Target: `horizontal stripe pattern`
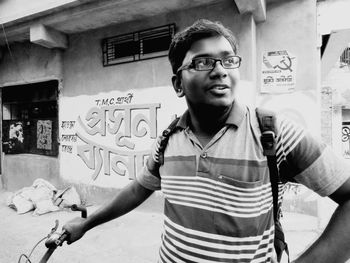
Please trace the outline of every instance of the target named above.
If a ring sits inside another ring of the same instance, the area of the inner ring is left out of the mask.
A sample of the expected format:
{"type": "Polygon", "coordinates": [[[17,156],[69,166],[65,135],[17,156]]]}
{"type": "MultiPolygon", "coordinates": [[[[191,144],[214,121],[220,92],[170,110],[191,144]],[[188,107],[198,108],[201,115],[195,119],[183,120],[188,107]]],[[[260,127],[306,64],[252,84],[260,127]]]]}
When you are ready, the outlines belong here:
{"type": "Polygon", "coordinates": [[[267,163],[267,160],[260,161],[254,160],[236,159],[218,158],[216,158],[208,157],[218,165],[224,164],[229,165],[245,166],[250,167],[256,167],[260,168],[262,167],[266,167],[267,163]]]}
{"type": "MultiPolygon", "coordinates": [[[[187,126],[177,130],[170,138],[165,153],[165,165],[160,167],[161,186],[165,196],[165,221],[159,258],[159,262],[252,262],[272,262],[274,232],[272,206],[272,196],[268,170],[260,141],[261,133],[254,110],[236,110],[241,107],[235,103],[231,113],[232,117],[231,124],[217,134],[204,148],[187,126]]],[[[300,127],[289,120],[277,118],[277,162],[282,178],[303,183],[312,188],[322,195],[328,195],[340,186],[349,176],[349,169],[342,169],[339,160],[326,156],[327,150],[300,127]]],[[[279,184],[279,202],[281,203],[286,184],[279,184]]]]}
{"type": "MultiPolygon", "coordinates": [[[[266,158],[262,153],[260,138],[261,134],[254,111],[247,111],[239,126],[230,126],[223,132],[217,134],[207,146],[202,147],[192,133],[186,129],[179,131],[170,138],[165,154],[165,163],[161,171],[161,186],[165,199],[165,214],[164,229],[159,257],[159,262],[211,262],[270,262],[274,250],[273,246],[274,234],[272,194],[266,158]]],[[[304,135],[302,129],[298,129],[288,122],[281,122],[283,134],[279,134],[277,147],[279,164],[296,147],[304,135]]],[[[280,194],[284,192],[285,188],[282,184],[278,186],[280,194]]],[[[283,201],[279,195],[279,202],[283,201]]]]}
{"type": "Polygon", "coordinates": [[[165,225],[164,234],[162,238],[162,246],[160,250],[160,254],[161,262],[206,262],[210,263],[219,262],[268,262],[269,259],[273,250],[273,244],[274,228],[272,227],[264,232],[262,235],[251,237],[233,237],[207,233],[186,228],[171,221],[169,218],[165,217],[165,225]]]}
{"type": "Polygon", "coordinates": [[[286,160],[286,156],[291,152],[304,137],[305,135],[304,131],[301,127],[290,121],[285,119],[284,119],[280,121],[279,131],[280,131],[278,135],[277,136],[276,155],[277,159],[277,164],[279,165],[280,164],[282,160],[286,160]]]}
{"type": "Polygon", "coordinates": [[[243,188],[222,183],[209,178],[195,177],[190,177],[164,176],[162,179],[162,189],[166,198],[170,203],[198,208],[225,214],[236,217],[256,217],[266,213],[271,210],[272,204],[271,185],[269,183],[253,188],[243,188]]]}

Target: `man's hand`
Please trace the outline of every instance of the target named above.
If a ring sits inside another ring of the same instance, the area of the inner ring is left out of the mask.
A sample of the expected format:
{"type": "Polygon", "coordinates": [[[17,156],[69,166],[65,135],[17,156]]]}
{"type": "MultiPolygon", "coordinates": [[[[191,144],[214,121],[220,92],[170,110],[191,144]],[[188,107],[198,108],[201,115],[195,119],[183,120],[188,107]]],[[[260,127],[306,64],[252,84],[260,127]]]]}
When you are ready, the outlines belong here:
{"type": "Polygon", "coordinates": [[[154,191],[146,188],[141,185],[134,179],[130,184],[123,188],[112,200],[107,203],[103,205],[97,210],[86,218],[76,218],[66,223],[63,227],[64,230],[68,232],[67,243],[70,244],[78,240],[88,231],[96,226],[100,225],[116,218],[125,214],[129,212],[138,206],[148,198],[154,191]]]}
{"type": "Polygon", "coordinates": [[[86,220],[85,218],[77,217],[70,221],[65,224],[62,228],[64,230],[68,233],[67,242],[67,244],[70,244],[78,240],[84,235],[86,231],[84,229],[84,224],[86,220]]]}

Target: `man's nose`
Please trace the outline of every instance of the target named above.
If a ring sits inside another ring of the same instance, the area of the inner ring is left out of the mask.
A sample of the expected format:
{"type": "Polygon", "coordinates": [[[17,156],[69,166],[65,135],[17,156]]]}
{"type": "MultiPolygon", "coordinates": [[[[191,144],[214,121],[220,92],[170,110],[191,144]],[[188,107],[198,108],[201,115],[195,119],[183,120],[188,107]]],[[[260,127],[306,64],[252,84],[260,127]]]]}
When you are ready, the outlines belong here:
{"type": "Polygon", "coordinates": [[[210,73],[210,76],[214,78],[215,77],[226,77],[227,75],[227,70],[223,67],[222,62],[223,61],[218,60],[217,61],[216,60],[213,68],[210,73]]]}

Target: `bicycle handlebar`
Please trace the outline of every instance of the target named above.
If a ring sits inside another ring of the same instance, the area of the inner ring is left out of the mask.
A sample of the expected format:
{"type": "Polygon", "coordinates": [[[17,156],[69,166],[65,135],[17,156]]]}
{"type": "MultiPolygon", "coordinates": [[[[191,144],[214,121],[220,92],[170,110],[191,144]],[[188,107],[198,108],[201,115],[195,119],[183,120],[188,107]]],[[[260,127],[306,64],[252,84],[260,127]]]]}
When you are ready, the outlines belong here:
{"type": "Polygon", "coordinates": [[[46,252],[44,256],[42,258],[39,263],[46,263],[52,254],[54,252],[55,248],[49,248],[46,252]]]}
{"type": "Polygon", "coordinates": [[[68,233],[65,231],[64,230],[60,237],[56,240],[55,244],[58,246],[61,246],[63,243],[67,238],[69,233],[68,233]]]}
{"type": "MultiPolygon", "coordinates": [[[[67,238],[69,234],[65,229],[62,233],[54,232],[57,230],[58,224],[58,220],[56,220],[55,225],[48,237],[48,238],[45,243],[45,245],[48,249],[45,254],[42,258],[39,263],[46,263],[54,251],[58,246],[62,246],[63,243],[67,238]]],[[[81,211],[81,217],[86,219],[87,215],[87,210],[85,206],[75,204],[71,206],[71,210],[76,211],[81,211]]]]}
{"type": "Polygon", "coordinates": [[[48,248],[46,252],[42,258],[39,263],[46,263],[53,253],[58,246],[62,246],[63,243],[66,239],[68,235],[69,234],[65,231],[64,231],[60,234],[56,232],[54,233],[46,240],[45,245],[48,248]]]}
{"type": "Polygon", "coordinates": [[[56,232],[50,235],[50,237],[46,240],[45,245],[47,248],[51,248],[56,249],[57,247],[62,245],[63,243],[67,238],[69,233],[68,233],[65,231],[61,232],[63,233],[58,233],[56,232]]]}

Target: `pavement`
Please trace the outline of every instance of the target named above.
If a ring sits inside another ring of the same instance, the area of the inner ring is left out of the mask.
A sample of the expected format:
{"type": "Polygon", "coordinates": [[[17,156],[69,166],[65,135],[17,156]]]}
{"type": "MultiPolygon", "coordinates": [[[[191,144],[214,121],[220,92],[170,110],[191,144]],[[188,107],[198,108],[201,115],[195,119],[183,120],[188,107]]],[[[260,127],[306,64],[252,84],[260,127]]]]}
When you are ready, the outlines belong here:
{"type": "MultiPolygon", "coordinates": [[[[152,263],[156,262],[160,240],[162,221],[162,212],[147,212],[146,207],[140,207],[124,216],[99,226],[87,232],[82,239],[70,245],[64,245],[56,249],[48,262],[57,263],[83,262],[85,263],[108,262],[135,263],[152,263]]],[[[6,200],[11,193],[0,189],[0,242],[1,246],[0,251],[0,263],[26,262],[25,257],[18,261],[21,254],[29,255],[32,249],[38,241],[49,234],[55,224],[55,220],[58,219],[61,227],[64,223],[80,215],[79,212],[67,211],[57,211],[38,216],[33,216],[31,211],[25,214],[18,215],[16,211],[6,206],[6,200]]],[[[38,263],[47,250],[43,242],[37,246],[31,257],[31,263],[38,263]]],[[[99,205],[94,205],[87,208],[89,214],[99,208],[99,205]]]]}
{"type": "MultiPolygon", "coordinates": [[[[48,262],[56,263],[85,262],[83,263],[101,262],[108,263],[112,262],[129,263],[153,263],[157,261],[162,225],[162,209],[160,201],[158,207],[154,207],[154,201],[144,205],[124,216],[99,226],[91,230],[80,240],[70,245],[65,244],[55,251],[48,262]]],[[[6,206],[6,200],[11,193],[0,189],[0,245],[0,263],[26,262],[25,258],[18,262],[21,253],[29,255],[32,249],[39,240],[46,236],[54,226],[57,218],[61,226],[66,222],[80,215],[79,213],[68,210],[53,212],[38,216],[33,216],[31,212],[19,215],[12,209],[6,206]]],[[[317,225],[317,218],[305,215],[293,213],[284,213],[283,225],[292,260],[318,237],[321,232],[317,225]]],[[[37,263],[46,252],[46,248],[43,241],[37,247],[32,254],[31,263],[37,263]]],[[[87,208],[89,214],[98,209],[100,205],[92,205],[87,208]]],[[[283,262],[287,262],[286,258],[283,262]]]]}

